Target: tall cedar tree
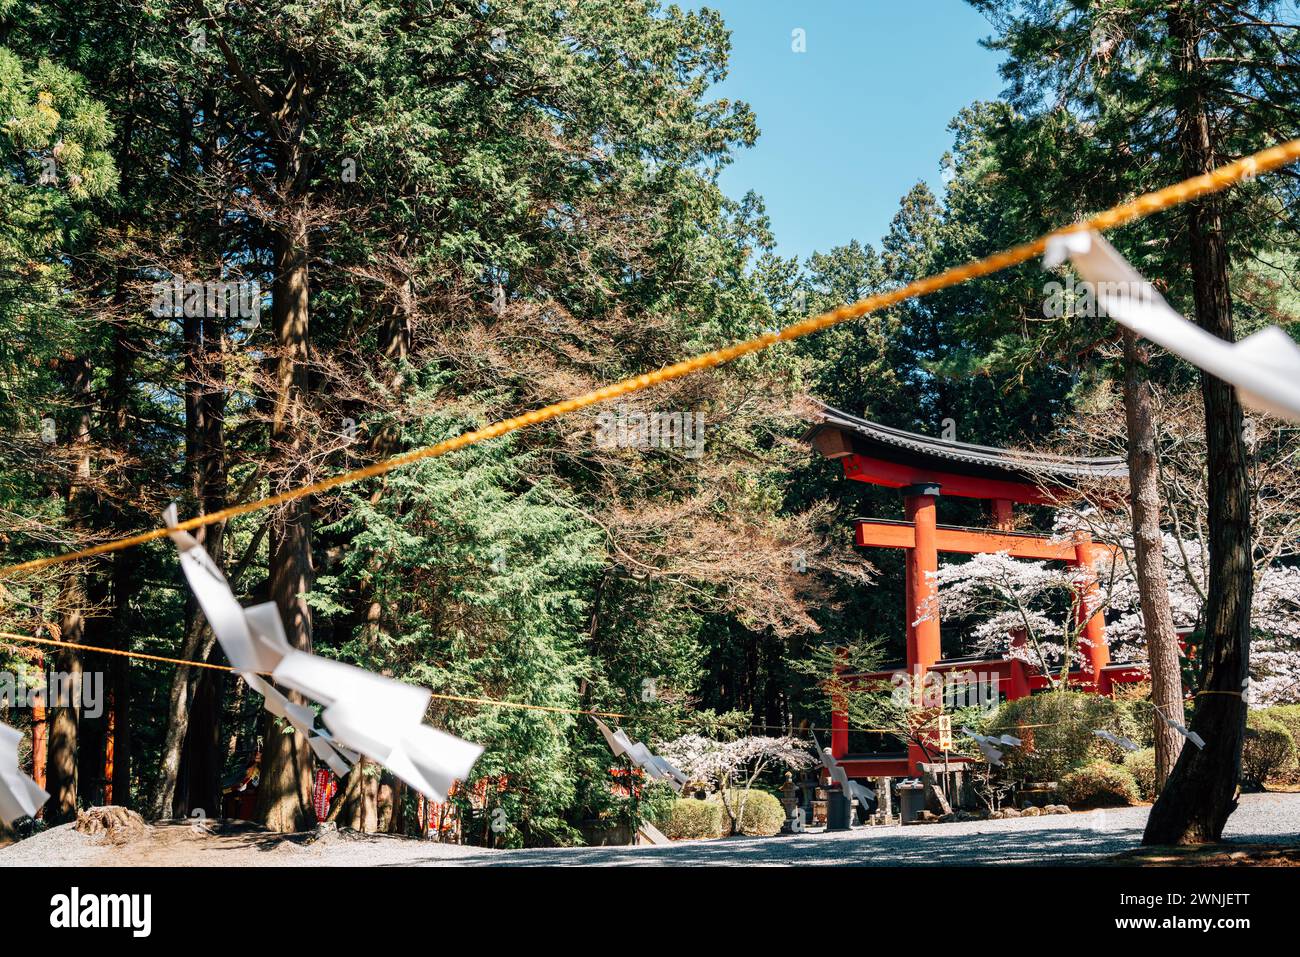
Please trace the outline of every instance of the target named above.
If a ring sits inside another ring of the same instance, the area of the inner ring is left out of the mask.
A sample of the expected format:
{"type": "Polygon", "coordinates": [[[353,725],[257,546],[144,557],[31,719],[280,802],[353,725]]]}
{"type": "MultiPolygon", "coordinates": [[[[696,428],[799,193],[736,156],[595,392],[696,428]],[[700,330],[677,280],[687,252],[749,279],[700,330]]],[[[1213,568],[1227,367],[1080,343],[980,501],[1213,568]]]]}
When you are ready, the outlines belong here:
{"type": "MultiPolygon", "coordinates": [[[[1298,26],[1288,22],[1283,3],[1157,2],[1126,0],[1086,4],[1068,1],[1032,4],[971,0],[998,27],[993,46],[1010,54],[1005,69],[1013,102],[1037,120],[1007,135],[1031,155],[1021,168],[1028,177],[1055,170],[1027,193],[1049,203],[1049,190],[1077,188],[1086,169],[1107,169],[1114,184],[1133,192],[1192,175],[1291,135],[1296,116],[1298,26]],[[1063,158],[1052,163],[1049,149],[1063,158]]],[[[1252,585],[1248,479],[1240,405],[1229,386],[1205,375],[1202,380],[1208,436],[1211,565],[1205,645],[1198,700],[1191,726],[1207,741],[1206,749],[1184,748],[1149,821],[1145,840],[1150,843],[1192,843],[1217,839],[1234,806],[1246,712],[1242,691],[1249,663],[1249,615],[1252,585]]],[[[1293,213],[1288,172],[1268,185],[1252,184],[1228,197],[1206,198],[1142,231],[1163,227],[1172,240],[1151,242],[1140,268],[1167,281],[1173,299],[1187,301],[1198,323],[1222,338],[1234,339],[1229,257],[1274,248],[1293,213]]]]}

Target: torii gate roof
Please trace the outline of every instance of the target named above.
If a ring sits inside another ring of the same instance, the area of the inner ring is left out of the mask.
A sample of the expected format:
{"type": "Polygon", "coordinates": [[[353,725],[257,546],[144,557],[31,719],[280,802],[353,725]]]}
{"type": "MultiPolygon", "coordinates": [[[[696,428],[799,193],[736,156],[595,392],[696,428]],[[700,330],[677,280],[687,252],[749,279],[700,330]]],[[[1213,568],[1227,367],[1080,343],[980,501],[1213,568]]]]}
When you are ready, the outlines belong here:
{"type": "Polygon", "coordinates": [[[824,455],[833,459],[856,454],[919,468],[984,478],[1031,482],[1054,479],[1068,485],[1069,480],[1090,479],[1125,479],[1129,473],[1123,457],[1068,457],[946,440],[894,428],[852,415],[819,402],[813,425],[803,436],[824,455]]]}

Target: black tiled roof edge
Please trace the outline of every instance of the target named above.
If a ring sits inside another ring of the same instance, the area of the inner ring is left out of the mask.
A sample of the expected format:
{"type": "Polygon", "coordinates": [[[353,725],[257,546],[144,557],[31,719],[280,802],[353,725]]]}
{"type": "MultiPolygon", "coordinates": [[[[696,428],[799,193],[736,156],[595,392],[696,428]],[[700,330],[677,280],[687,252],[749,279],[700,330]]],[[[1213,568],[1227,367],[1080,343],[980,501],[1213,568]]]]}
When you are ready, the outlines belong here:
{"type": "Polygon", "coordinates": [[[941,459],[1033,477],[1039,475],[1076,478],[1126,478],[1129,472],[1123,457],[1082,457],[1074,458],[1000,448],[940,439],[882,425],[820,403],[817,420],[804,438],[811,438],[816,432],[828,427],[848,431],[870,443],[891,446],[920,457],[941,459]]]}

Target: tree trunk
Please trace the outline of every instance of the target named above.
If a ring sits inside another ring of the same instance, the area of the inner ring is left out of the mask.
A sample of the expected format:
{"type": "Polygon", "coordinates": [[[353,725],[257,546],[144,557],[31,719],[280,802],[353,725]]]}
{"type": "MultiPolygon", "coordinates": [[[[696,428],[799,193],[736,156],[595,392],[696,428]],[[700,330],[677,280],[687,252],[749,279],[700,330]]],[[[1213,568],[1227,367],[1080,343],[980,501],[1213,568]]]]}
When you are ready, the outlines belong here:
{"type": "Polygon", "coordinates": [[[361,813],[360,830],[364,833],[376,833],[379,829],[379,807],[380,773],[363,775],[361,789],[361,813]]]}
{"type": "MultiPolygon", "coordinates": [[[[220,816],[220,784],[225,755],[221,739],[221,709],[225,693],[226,673],[204,668],[197,678],[190,708],[191,718],[186,738],[173,808],[173,817],[186,818],[195,810],[202,810],[207,817],[220,816]]],[[[214,645],[209,661],[219,656],[214,645]]]]}
{"type": "MultiPolygon", "coordinates": [[[[44,819],[52,826],[75,819],[78,804],[78,709],[74,694],[82,676],[81,656],[76,650],[59,650],[55,657],[54,671],[62,683],[57,695],[51,702],[48,737],[47,780],[46,789],[50,795],[44,819]]],[[[68,609],[61,618],[61,636],[64,641],[81,643],[84,633],[84,617],[82,611],[85,596],[81,572],[69,574],[61,598],[68,609]]]]}
{"type": "MultiPolygon", "coordinates": [[[[169,690],[165,732],[158,759],[158,773],[147,802],[146,817],[155,820],[169,819],[173,814],[175,792],[189,720],[189,706],[196,669],[179,665],[173,673],[169,690]]],[[[186,461],[192,488],[195,484],[196,421],[199,411],[199,356],[202,320],[195,316],[185,316],[181,321],[184,351],[185,391],[186,461]]],[[[184,98],[177,102],[176,130],[181,168],[189,176],[197,173],[193,144],[194,124],[193,115],[184,98]]],[[[196,602],[183,584],[186,593],[184,635],[179,658],[197,661],[205,637],[196,602]]],[[[198,530],[196,537],[206,547],[206,527],[198,530]]],[[[224,556],[207,549],[219,568],[224,556]]]]}
{"type": "MultiPolygon", "coordinates": [[[[130,710],[132,658],[107,654],[105,685],[111,711],[106,717],[107,737],[104,773],[105,802],[130,807],[131,757],[132,744],[130,710]]],[[[134,347],[130,324],[120,321],[113,324],[111,369],[106,389],[103,414],[104,428],[113,449],[127,457],[136,434],[129,426],[129,412],[133,391],[134,347]]],[[[120,136],[114,142],[118,169],[123,171],[118,194],[127,200],[110,218],[120,231],[124,248],[132,234],[134,216],[150,217],[150,212],[133,201],[138,174],[146,164],[137,153],[135,134],[141,107],[137,98],[138,79],[134,65],[135,38],[127,42],[131,51],[120,136]]],[[[107,632],[107,646],[129,652],[133,630],[131,600],[144,586],[136,554],[128,549],[111,557],[111,586],[113,617],[107,632]]],[[[135,263],[119,262],[114,272],[113,308],[118,315],[130,311],[135,300],[132,282],[136,275],[135,263]]],[[[110,499],[104,503],[106,526],[118,534],[128,534],[137,524],[122,514],[122,505],[110,499]]]]}
{"type": "MultiPolygon", "coordinates": [[[[107,659],[105,686],[110,698],[112,737],[112,759],[111,775],[106,774],[113,804],[125,807],[132,806],[131,780],[132,727],[130,714],[131,684],[130,658],[111,654],[107,659]]],[[[127,550],[114,556],[112,573],[115,615],[109,645],[122,650],[129,650],[131,631],[131,598],[143,587],[143,579],[138,573],[138,560],[136,554],[127,550]]]]}
{"type": "Polygon", "coordinates": [[[405,811],[406,785],[398,779],[394,778],[391,785],[392,803],[392,812],[389,820],[388,833],[399,834],[406,834],[406,816],[405,811]]]}
{"type": "MultiPolygon", "coordinates": [[[[131,684],[130,658],[117,655],[107,655],[105,689],[109,697],[112,758],[111,768],[105,767],[106,789],[111,798],[110,803],[125,807],[131,806],[131,758],[132,742],[130,710],[131,684]]],[[[137,573],[138,564],[136,555],[128,550],[114,556],[112,569],[113,583],[112,588],[115,614],[108,642],[109,646],[129,651],[131,632],[131,598],[143,587],[143,578],[137,573]]]]}
{"type": "MultiPolygon", "coordinates": [[[[81,682],[72,686],[80,702],[86,702],[87,706],[79,706],[77,734],[77,787],[79,803],[89,807],[105,804],[103,774],[107,742],[107,714],[95,715],[92,700],[87,692],[102,690],[102,683],[96,688],[95,676],[104,674],[107,656],[84,650],[81,656],[81,682]]],[[[97,647],[107,646],[106,630],[111,621],[103,615],[111,600],[108,580],[102,575],[87,575],[84,580],[84,608],[96,610],[92,614],[88,611],[81,626],[81,637],[73,640],[97,647]]],[[[104,510],[97,509],[91,520],[98,527],[104,527],[104,510]]]]}
{"type": "MultiPolygon", "coordinates": [[[[159,759],[158,775],[148,806],[148,816],[155,820],[169,819],[173,813],[176,783],[179,775],[184,741],[189,727],[189,706],[196,668],[179,665],[173,674],[168,700],[167,724],[159,759]]],[[[198,660],[207,629],[198,614],[191,613],[188,617],[186,635],[179,658],[189,660],[198,660]]],[[[219,567],[221,558],[213,556],[219,567]]]]}
{"type": "Polygon", "coordinates": [[[342,827],[358,829],[361,821],[361,811],[364,769],[367,762],[367,758],[361,757],[346,776],[344,785],[335,798],[327,819],[338,823],[342,827]]]}
{"type": "MultiPolygon", "coordinates": [[[[1208,484],[1208,590],[1200,692],[1191,728],[1205,740],[1205,748],[1185,747],[1147,822],[1145,844],[1192,844],[1217,841],[1236,803],[1246,719],[1244,688],[1249,669],[1250,612],[1253,586],[1248,472],[1241,407],[1231,386],[1203,372],[1201,378],[1206,423],[1208,484]]],[[[1208,196],[1186,206],[1196,320],[1204,328],[1228,342],[1234,339],[1228,263],[1218,198],[1208,196]]],[[[1197,83],[1203,74],[1197,42],[1196,5],[1184,2],[1170,12],[1170,32],[1177,45],[1176,62],[1183,88],[1176,115],[1185,172],[1189,176],[1207,173],[1216,163],[1208,116],[1197,83]]]]}
{"type": "MultiPolygon", "coordinates": [[[[224,402],[219,380],[222,364],[219,334],[213,320],[186,316],[183,321],[186,352],[186,456],[192,494],[202,514],[221,509],[225,503],[225,470],[222,426],[224,402]]],[[[181,666],[173,674],[168,701],[168,721],[159,760],[159,772],[148,808],[154,820],[186,815],[190,807],[184,792],[177,801],[177,786],[193,714],[191,706],[201,669],[181,666]]],[[[206,660],[215,640],[191,595],[187,597],[186,635],[180,657],[189,660],[206,660]]],[[[224,525],[220,523],[198,529],[194,535],[220,569],[224,566],[224,525]]],[[[199,741],[211,740],[208,728],[199,735],[199,741]]],[[[189,748],[210,746],[197,742],[189,748]]]]}
{"type": "Polygon", "coordinates": [[[1122,328],[1125,363],[1124,396],[1135,566],[1152,680],[1152,702],[1160,712],[1152,714],[1155,750],[1155,791],[1160,794],[1178,758],[1184,739],[1161,719],[1161,713],[1178,722],[1184,722],[1183,698],[1177,637],[1172,618],[1164,559],[1151,396],[1145,380],[1147,356],[1134,331],[1122,328]]]}
{"type": "MultiPolygon", "coordinates": [[[[224,350],[224,319],[219,316],[204,316],[199,331],[195,369],[196,377],[190,450],[191,488],[203,514],[219,511],[227,506],[224,432],[225,404],[224,350]]],[[[188,681],[192,690],[181,765],[184,770],[173,805],[174,817],[187,817],[192,810],[201,809],[210,816],[219,813],[220,779],[224,764],[220,738],[220,728],[227,683],[225,674],[209,669],[195,669],[188,681]]],[[[224,552],[224,522],[205,527],[202,541],[221,565],[224,552]]],[[[209,663],[220,664],[224,660],[209,629],[205,625],[202,655],[209,663]]]]}
{"type": "MultiPolygon", "coordinates": [[[[275,377],[271,437],[274,453],[282,463],[292,462],[301,444],[309,352],[308,271],[308,239],[304,216],[295,216],[292,227],[276,233],[275,248],[276,277],[273,288],[273,311],[277,351],[272,361],[275,377]]],[[[270,533],[270,591],[284,622],[289,643],[299,650],[310,651],[312,619],[306,596],[312,586],[311,517],[310,500],[302,499],[287,504],[270,533]]],[[[267,713],[258,801],[258,819],[273,831],[290,832],[303,828],[312,818],[312,786],[313,756],[304,735],[280,733],[279,720],[267,713]]],[[[306,703],[302,696],[290,691],[289,698],[298,703],[306,703]]]]}
{"type": "MultiPolygon", "coordinates": [[[[126,803],[129,798],[129,733],[127,668],[130,658],[87,652],[83,658],[83,680],[94,680],[94,690],[108,696],[101,714],[94,718],[83,709],[78,730],[79,771],[78,780],[80,801],[88,805],[126,803]]],[[[129,649],[131,629],[129,619],[131,598],[142,588],[142,578],[134,573],[135,556],[123,551],[106,560],[86,582],[87,607],[95,610],[83,626],[84,642],[97,647],[129,649]]],[[[100,428],[109,449],[127,458],[129,454],[128,410],[131,394],[130,376],[133,362],[128,329],[120,322],[112,325],[112,345],[105,388],[101,389],[100,428]]],[[[122,513],[122,505],[110,496],[96,496],[90,517],[97,528],[117,534],[128,534],[132,524],[122,513]]],[[[120,266],[114,272],[113,312],[130,309],[130,273],[120,266]]]]}
{"type": "MultiPolygon", "coordinates": [[[[109,657],[109,669],[107,681],[111,686],[113,763],[109,782],[114,804],[125,807],[132,806],[131,787],[131,774],[132,732],[130,715],[131,681],[130,658],[114,655],[109,657]]],[[[138,590],[142,581],[135,573],[135,558],[125,553],[118,553],[114,565],[119,617],[130,614],[127,598],[128,581],[130,592],[138,590]]],[[[129,650],[129,631],[124,627],[117,631],[115,646],[123,650],[129,650]]]]}
{"type": "MultiPolygon", "coordinates": [[[[75,649],[60,649],[55,657],[54,670],[62,683],[57,700],[51,702],[49,725],[46,791],[51,795],[46,807],[45,820],[53,826],[75,819],[78,805],[79,706],[75,697],[82,681],[82,655],[75,649]]],[[[89,478],[92,395],[90,360],[82,357],[71,364],[70,391],[77,414],[70,445],[76,450],[75,476],[70,480],[67,496],[69,520],[75,522],[82,513],[83,484],[89,478]]],[[[60,603],[61,613],[60,638],[69,643],[84,643],[87,594],[84,570],[75,567],[62,582],[60,603]]]]}
{"type": "MultiPolygon", "coordinates": [[[[363,756],[346,777],[346,785],[336,799],[327,819],[341,821],[344,826],[363,831],[374,830],[377,822],[377,810],[373,810],[379,788],[379,777],[365,775],[368,760],[363,756]]],[[[381,326],[379,339],[382,353],[390,363],[388,384],[395,397],[399,397],[404,387],[399,366],[408,356],[413,305],[409,281],[404,287],[404,294],[398,303],[389,309],[381,326]]],[[[359,583],[352,621],[360,625],[363,643],[372,649],[376,644],[381,626],[383,606],[374,596],[374,582],[368,581],[359,583]]],[[[372,460],[382,459],[395,452],[400,438],[400,426],[395,423],[372,436],[367,453],[372,460]]],[[[371,496],[371,505],[377,505],[382,498],[384,487],[380,482],[371,496]]],[[[395,785],[395,795],[401,794],[395,785]]]]}
{"type": "MultiPolygon", "coordinates": [[[[106,802],[128,807],[132,805],[131,784],[132,723],[130,716],[132,658],[108,654],[106,682],[111,710],[107,720],[112,765],[104,767],[106,802]]],[[[111,372],[105,392],[104,426],[113,448],[127,458],[138,433],[130,427],[129,417],[133,391],[133,372],[136,353],[130,324],[114,322],[111,372]]],[[[118,168],[123,171],[119,194],[128,200],[113,216],[124,241],[131,238],[137,217],[149,218],[149,212],[130,200],[145,164],[137,152],[136,129],[142,107],[137,97],[138,79],[134,64],[135,38],[129,41],[132,65],[126,78],[125,107],[116,153],[118,168]]],[[[113,619],[109,627],[107,646],[129,652],[134,630],[132,600],[144,586],[137,553],[129,550],[112,556],[112,581],[113,619]]],[[[116,313],[125,314],[133,310],[136,263],[119,260],[114,272],[113,306],[116,313]]],[[[106,504],[108,526],[121,535],[135,527],[135,519],[126,517],[120,504],[110,499],[106,504]]]]}

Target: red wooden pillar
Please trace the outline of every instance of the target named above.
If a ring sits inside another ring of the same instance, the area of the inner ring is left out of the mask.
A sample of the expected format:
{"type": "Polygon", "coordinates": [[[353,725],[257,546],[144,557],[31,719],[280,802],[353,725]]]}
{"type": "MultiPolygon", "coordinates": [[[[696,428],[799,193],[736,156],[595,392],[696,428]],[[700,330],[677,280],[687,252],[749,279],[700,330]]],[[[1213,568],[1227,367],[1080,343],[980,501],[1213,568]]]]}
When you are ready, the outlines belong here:
{"type": "MultiPolygon", "coordinates": [[[[831,726],[831,751],[834,758],[839,759],[848,754],[848,737],[849,731],[847,709],[847,704],[841,695],[835,695],[832,701],[831,726]]],[[[841,649],[837,654],[837,660],[836,671],[837,675],[845,669],[844,653],[841,649]]]]}
{"type": "MultiPolygon", "coordinates": [[[[1028,696],[1031,692],[1029,681],[1029,668],[1025,661],[1012,655],[1010,657],[1008,682],[1004,690],[1007,700],[1015,700],[1028,696]]],[[[1025,644],[1025,638],[1022,631],[1020,635],[1020,644],[1025,644]]]]}
{"type": "MultiPolygon", "coordinates": [[[[941,659],[941,645],[939,615],[937,601],[937,584],[932,576],[938,569],[936,501],[939,493],[938,484],[912,485],[903,489],[906,515],[914,529],[915,547],[907,551],[907,616],[911,626],[908,631],[907,662],[909,676],[913,682],[922,683],[927,669],[941,659]],[[925,620],[917,621],[923,613],[927,615],[925,620]]],[[[908,749],[908,764],[914,771],[925,759],[925,752],[912,742],[908,749]]]]}
{"type": "Polygon", "coordinates": [[[114,766],[116,739],[116,711],[113,694],[110,692],[108,699],[104,756],[104,805],[112,805],[114,801],[114,766]]]}
{"type": "Polygon", "coordinates": [[[837,759],[843,758],[848,752],[848,720],[847,713],[843,707],[837,707],[832,711],[831,720],[831,744],[832,756],[837,759]]]}
{"type": "Polygon", "coordinates": [[[991,506],[993,525],[997,529],[1010,531],[1014,529],[1013,502],[1009,499],[991,499],[991,506]]]}
{"type": "MultiPolygon", "coordinates": [[[[44,790],[46,781],[48,723],[48,714],[43,690],[32,698],[32,780],[44,790]]],[[[44,666],[44,659],[41,655],[36,660],[44,687],[49,687],[44,666]]]]}
{"type": "Polygon", "coordinates": [[[908,578],[907,610],[909,623],[913,623],[908,636],[907,663],[914,678],[941,658],[940,629],[936,599],[938,586],[930,575],[938,570],[936,503],[939,486],[928,484],[904,488],[906,513],[914,528],[915,548],[908,550],[907,564],[908,578]],[[929,615],[925,621],[917,621],[924,612],[929,615]]]}
{"type": "Polygon", "coordinates": [[[913,663],[915,661],[916,645],[915,624],[916,616],[913,600],[914,588],[914,549],[904,549],[905,557],[905,579],[904,583],[905,645],[908,676],[911,680],[915,678],[913,663]]]}
{"type": "Polygon", "coordinates": [[[1102,671],[1109,662],[1109,652],[1105,637],[1104,612],[1099,608],[1088,616],[1085,605],[1095,605],[1098,599],[1099,591],[1096,581],[1091,538],[1087,533],[1075,532],[1074,543],[1076,558],[1073,564],[1083,570],[1086,576],[1079,602],[1079,619],[1081,623],[1081,638],[1082,650],[1087,661],[1084,669],[1089,672],[1089,679],[1098,693],[1110,694],[1110,682],[1102,671]]]}

